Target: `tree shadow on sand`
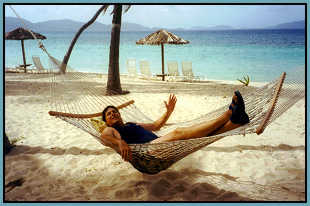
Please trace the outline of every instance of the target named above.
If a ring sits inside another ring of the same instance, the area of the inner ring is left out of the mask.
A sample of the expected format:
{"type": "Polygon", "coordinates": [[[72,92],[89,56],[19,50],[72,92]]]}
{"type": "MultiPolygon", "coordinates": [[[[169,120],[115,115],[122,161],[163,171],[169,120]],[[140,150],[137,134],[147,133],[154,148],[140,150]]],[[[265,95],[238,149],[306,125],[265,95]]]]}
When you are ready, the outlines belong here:
{"type": "Polygon", "coordinates": [[[238,178],[226,174],[207,172],[202,170],[190,168],[176,170],[170,169],[155,175],[143,175],[142,179],[132,178],[119,186],[119,185],[116,186],[114,195],[114,199],[124,201],[133,199],[133,197],[137,199],[143,195],[143,200],[150,201],[161,201],[184,202],[246,202],[283,201],[287,201],[287,198],[292,198],[292,194],[298,200],[304,200],[304,192],[301,196],[293,191],[274,186],[266,185],[261,185],[248,181],[239,181],[238,178]],[[280,196],[284,199],[279,199],[280,196]]]}
{"type": "Polygon", "coordinates": [[[265,151],[269,152],[278,151],[290,151],[305,150],[305,146],[293,146],[285,144],[281,144],[277,146],[263,145],[257,146],[243,145],[239,145],[231,147],[215,147],[209,146],[202,149],[204,151],[226,152],[230,153],[233,152],[239,152],[248,150],[255,151],[265,151]]]}
{"type": "Polygon", "coordinates": [[[10,155],[30,154],[42,154],[61,155],[101,155],[106,154],[104,155],[110,154],[114,154],[115,152],[111,148],[105,147],[99,150],[94,150],[75,147],[71,147],[67,149],[58,147],[51,147],[47,148],[39,146],[19,145],[17,145],[10,153],[10,155]]]}
{"type": "MultiPolygon", "coordinates": [[[[42,153],[54,155],[97,155],[110,154],[114,154],[115,152],[114,150],[108,147],[103,147],[102,149],[96,150],[82,148],[76,147],[71,147],[67,149],[64,148],[51,146],[52,147],[47,148],[39,146],[18,145],[17,144],[9,155],[14,155],[23,153],[26,154],[37,154],[42,153]]],[[[305,146],[294,146],[283,144],[277,146],[263,145],[257,146],[243,145],[239,145],[231,147],[218,147],[208,146],[201,149],[201,150],[206,151],[225,152],[229,153],[239,151],[244,151],[248,150],[257,151],[265,151],[269,152],[274,151],[290,151],[305,150],[305,146]]]]}
{"type": "MultiPolygon", "coordinates": [[[[73,147],[66,149],[55,147],[47,148],[18,145],[5,158],[5,185],[13,181],[23,178],[24,182],[19,186],[9,191],[5,190],[4,201],[126,201],[158,201],[189,202],[193,201],[198,202],[236,202],[259,201],[286,201],[286,199],[276,199],[280,197],[293,197],[297,201],[304,201],[305,197],[295,193],[291,190],[273,186],[263,185],[259,185],[253,182],[248,182],[240,181],[236,178],[227,174],[207,172],[202,170],[190,168],[180,169],[169,169],[158,174],[154,175],[141,174],[126,163],[120,162],[119,165],[111,165],[106,171],[101,170],[91,173],[80,174],[79,178],[75,177],[71,172],[74,168],[65,166],[62,172],[49,169],[45,162],[46,155],[56,155],[62,158],[74,155],[111,155],[115,153],[112,149],[94,150],[84,149],[73,147]],[[16,170],[11,174],[9,170],[16,170]],[[44,157],[37,155],[43,153],[44,157]],[[13,173],[16,176],[8,176],[13,173]],[[32,173],[37,175],[28,175],[32,173]]],[[[265,148],[251,146],[245,149],[263,149],[265,148]]],[[[230,147],[230,152],[240,147],[230,147]]],[[[211,150],[220,150],[221,148],[212,147],[211,150]]],[[[304,149],[296,147],[292,149],[304,149]]],[[[276,149],[281,150],[281,146],[276,149]]]]}
{"type": "MultiPolygon", "coordinates": [[[[92,177],[87,176],[83,179],[76,180],[72,177],[58,174],[51,171],[44,166],[44,161],[35,157],[35,155],[28,154],[21,158],[15,159],[13,163],[7,159],[5,167],[6,174],[13,169],[19,170],[14,177],[5,175],[5,184],[8,185],[17,180],[23,179],[22,184],[17,187],[11,188],[5,188],[4,198],[5,202],[16,201],[126,201],[212,201],[253,201],[253,199],[241,196],[234,192],[227,190],[220,189],[215,185],[208,183],[197,183],[194,179],[200,176],[203,172],[190,169],[179,171],[166,171],[154,176],[142,175],[138,171],[131,172],[129,180],[121,181],[114,177],[121,176],[121,173],[115,173],[100,171],[96,174],[92,174],[92,177]],[[103,175],[107,179],[115,179],[112,183],[98,182],[91,182],[89,179],[100,180],[103,175]],[[37,173],[37,176],[26,175],[31,172],[37,173]]],[[[219,175],[224,178],[235,179],[231,176],[219,175]]],[[[6,157],[17,155],[16,151],[6,157]]]]}

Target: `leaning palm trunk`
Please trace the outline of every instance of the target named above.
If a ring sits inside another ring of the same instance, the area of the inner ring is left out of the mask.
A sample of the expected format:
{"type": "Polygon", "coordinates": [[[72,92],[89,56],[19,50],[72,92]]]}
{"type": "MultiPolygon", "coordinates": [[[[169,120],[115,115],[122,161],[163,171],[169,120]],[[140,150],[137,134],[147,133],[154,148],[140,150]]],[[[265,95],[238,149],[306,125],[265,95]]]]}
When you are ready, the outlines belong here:
{"type": "Polygon", "coordinates": [[[114,7],[112,23],[111,39],[110,44],[109,64],[108,77],[106,94],[110,95],[115,94],[120,94],[124,93],[122,90],[120,81],[119,64],[119,52],[120,36],[121,26],[122,10],[122,6],[120,5],[115,5],[114,7]]]}
{"type": "Polygon", "coordinates": [[[75,44],[81,33],[93,23],[97,18],[102,11],[107,9],[107,7],[109,6],[105,5],[101,7],[92,18],[92,19],[87,22],[87,23],[82,26],[76,34],[70,45],[70,46],[65,56],[64,57],[63,61],[60,68],[60,73],[65,74],[67,66],[67,64],[69,60],[71,53],[75,44]]]}

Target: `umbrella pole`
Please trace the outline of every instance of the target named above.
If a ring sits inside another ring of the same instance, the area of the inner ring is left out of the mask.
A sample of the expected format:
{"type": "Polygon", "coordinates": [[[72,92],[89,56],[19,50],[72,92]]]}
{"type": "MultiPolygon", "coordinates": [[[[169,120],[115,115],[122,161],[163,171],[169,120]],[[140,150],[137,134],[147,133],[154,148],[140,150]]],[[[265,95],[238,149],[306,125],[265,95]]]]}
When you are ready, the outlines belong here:
{"type": "Polygon", "coordinates": [[[161,43],[161,47],[162,61],[162,81],[165,81],[164,68],[164,45],[165,44],[161,43]]]}
{"type": "Polygon", "coordinates": [[[26,73],[26,61],[25,57],[24,44],[24,40],[21,40],[22,49],[23,59],[24,65],[23,65],[25,73],[26,73]]]}

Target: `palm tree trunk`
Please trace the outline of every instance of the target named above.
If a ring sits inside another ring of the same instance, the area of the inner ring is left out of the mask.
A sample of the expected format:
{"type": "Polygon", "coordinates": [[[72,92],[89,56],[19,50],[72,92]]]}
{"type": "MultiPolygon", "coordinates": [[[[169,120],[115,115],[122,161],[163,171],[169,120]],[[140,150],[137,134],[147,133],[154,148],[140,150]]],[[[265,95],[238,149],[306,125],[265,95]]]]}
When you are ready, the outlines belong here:
{"type": "Polygon", "coordinates": [[[101,7],[92,18],[92,19],[87,22],[87,23],[82,26],[76,34],[70,45],[70,46],[62,62],[60,70],[60,73],[65,74],[66,70],[67,64],[69,60],[71,53],[76,42],[82,32],[95,21],[101,12],[106,8],[107,8],[107,5],[105,5],[101,7]]]}
{"type": "Polygon", "coordinates": [[[23,64],[24,70],[25,74],[27,72],[26,67],[26,62],[25,53],[24,44],[24,40],[21,40],[22,50],[23,57],[23,61],[24,65],[23,64]]]}
{"type": "Polygon", "coordinates": [[[109,64],[108,74],[107,89],[106,94],[109,95],[118,94],[129,93],[127,92],[123,92],[121,86],[120,80],[119,65],[119,53],[120,35],[121,27],[122,9],[122,5],[114,5],[114,9],[112,22],[111,39],[110,43],[109,64]]]}

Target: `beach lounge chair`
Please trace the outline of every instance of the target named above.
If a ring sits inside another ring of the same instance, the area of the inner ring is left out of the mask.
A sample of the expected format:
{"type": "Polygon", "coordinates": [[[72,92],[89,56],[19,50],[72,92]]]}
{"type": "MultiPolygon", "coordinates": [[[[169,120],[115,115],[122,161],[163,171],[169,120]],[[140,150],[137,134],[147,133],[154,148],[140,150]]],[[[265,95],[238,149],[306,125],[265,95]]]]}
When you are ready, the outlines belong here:
{"type": "Polygon", "coordinates": [[[47,71],[43,66],[40,60],[40,57],[38,56],[32,56],[32,58],[34,65],[35,66],[37,70],[36,72],[41,73],[46,73],[47,71]]]}
{"type": "Polygon", "coordinates": [[[182,71],[184,79],[184,80],[189,81],[194,81],[192,80],[200,81],[200,77],[198,76],[194,76],[192,68],[192,62],[188,61],[182,61],[182,71]]]}
{"type": "Polygon", "coordinates": [[[126,64],[127,69],[129,77],[130,76],[135,76],[137,75],[136,66],[136,60],[134,59],[127,59],[126,64]]]}
{"type": "Polygon", "coordinates": [[[150,70],[150,65],[148,61],[143,61],[145,60],[141,61],[140,62],[140,71],[143,78],[148,78],[148,79],[152,78],[152,74],[150,70]]]}
{"type": "Polygon", "coordinates": [[[169,61],[167,62],[168,68],[168,80],[182,80],[183,78],[179,75],[178,66],[178,62],[176,61],[169,61]]]}

